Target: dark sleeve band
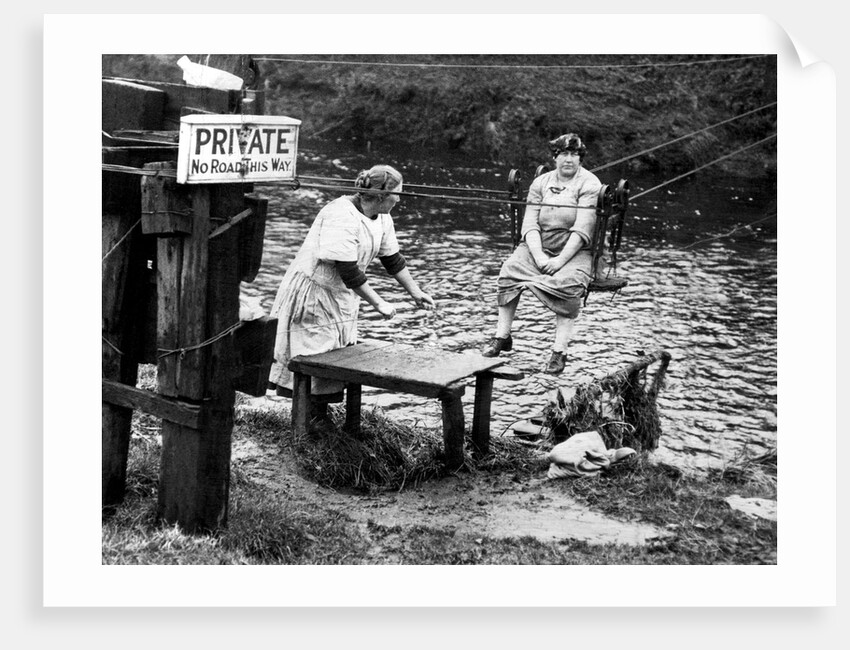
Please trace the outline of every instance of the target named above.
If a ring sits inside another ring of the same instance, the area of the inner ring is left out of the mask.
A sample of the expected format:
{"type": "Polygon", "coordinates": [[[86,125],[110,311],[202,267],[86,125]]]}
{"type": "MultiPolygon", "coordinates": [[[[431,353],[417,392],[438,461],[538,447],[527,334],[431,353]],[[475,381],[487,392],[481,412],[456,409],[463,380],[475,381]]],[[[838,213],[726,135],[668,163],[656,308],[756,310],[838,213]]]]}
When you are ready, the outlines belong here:
{"type": "Polygon", "coordinates": [[[362,285],[367,281],[365,273],[359,269],[356,262],[347,262],[335,261],[335,266],[343,282],[347,288],[352,289],[362,285]]]}
{"type": "Polygon", "coordinates": [[[387,256],[378,257],[380,261],[386,270],[391,276],[396,274],[406,267],[406,261],[404,257],[401,253],[397,252],[397,253],[387,256]]]}

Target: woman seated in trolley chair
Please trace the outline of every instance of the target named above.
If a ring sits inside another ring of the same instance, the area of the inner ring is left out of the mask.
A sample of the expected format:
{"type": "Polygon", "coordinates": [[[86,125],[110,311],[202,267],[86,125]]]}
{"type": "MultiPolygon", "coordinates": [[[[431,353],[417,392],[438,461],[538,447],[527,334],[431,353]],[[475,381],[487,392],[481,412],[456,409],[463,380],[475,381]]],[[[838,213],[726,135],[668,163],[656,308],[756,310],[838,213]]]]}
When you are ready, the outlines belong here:
{"type": "MultiPolygon", "coordinates": [[[[579,136],[569,132],[549,142],[556,168],[535,178],[530,185],[520,235],[521,241],[512,254],[502,265],[498,279],[498,321],[495,334],[481,351],[484,356],[493,357],[513,348],[511,329],[521,294],[527,288],[549,309],[555,313],[555,333],[551,353],[543,372],[559,375],[565,368],[567,346],[573,335],[576,320],[595,276],[599,238],[604,236],[604,232],[597,233],[597,209],[605,192],[597,176],[581,166],[587,151],[579,136]]],[[[624,281],[598,288],[613,290],[624,285],[624,281]]]]}

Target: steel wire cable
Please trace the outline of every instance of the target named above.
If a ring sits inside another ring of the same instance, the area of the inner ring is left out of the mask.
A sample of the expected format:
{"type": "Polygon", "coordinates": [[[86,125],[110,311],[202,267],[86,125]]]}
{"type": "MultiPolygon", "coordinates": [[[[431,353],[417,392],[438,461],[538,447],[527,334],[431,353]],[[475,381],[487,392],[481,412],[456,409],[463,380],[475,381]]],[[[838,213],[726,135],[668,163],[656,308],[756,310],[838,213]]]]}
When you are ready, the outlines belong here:
{"type": "Polygon", "coordinates": [[[727,124],[741,118],[777,105],[776,101],[765,105],[703,128],[697,130],[669,141],[616,160],[609,162],[589,170],[595,172],[646,154],[672,144],[722,125],[727,124]]]}
{"type": "Polygon", "coordinates": [[[521,64],[470,64],[387,62],[352,61],[332,60],[322,60],[276,57],[252,57],[256,61],[295,63],[390,67],[401,67],[479,69],[485,68],[492,69],[551,69],[555,70],[574,69],[668,67],[734,62],[758,58],[765,58],[774,55],[760,54],[718,59],[713,59],[690,61],[619,64],[557,64],[543,65],[521,64]]]}
{"type": "Polygon", "coordinates": [[[760,140],[740,148],[687,172],[682,174],[641,192],[630,197],[630,201],[636,199],[662,187],[693,174],[712,165],[729,158],[737,154],[765,143],[776,138],[777,134],[772,134],[760,140]]]}
{"type": "MultiPolygon", "coordinates": [[[[702,128],[660,144],[634,153],[629,155],[590,169],[591,172],[596,172],[657,150],[722,125],[730,123],[736,120],[777,105],[776,101],[762,106],[702,128]]],[[[407,183],[407,187],[418,189],[429,189],[445,191],[475,192],[487,194],[503,194],[510,191],[506,190],[496,190],[485,188],[473,188],[454,186],[439,186],[407,183]]],[[[176,144],[165,144],[160,146],[142,147],[117,147],[103,146],[102,150],[107,151],[118,150],[149,149],[177,147],[176,144]]],[[[330,180],[337,182],[349,183],[353,184],[355,180],[335,177],[330,178],[317,176],[303,175],[298,178],[321,181],[330,180]]]]}
{"type": "MultiPolygon", "coordinates": [[[[420,189],[448,190],[455,191],[476,192],[494,194],[505,194],[509,190],[496,190],[485,188],[474,188],[458,186],[450,186],[426,185],[409,183],[405,182],[404,185],[408,187],[420,189]]],[[[324,181],[322,180],[329,180],[340,181],[353,184],[356,181],[353,179],[334,177],[329,178],[316,176],[303,175],[298,177],[303,179],[324,181]]]]}
{"type": "MultiPolygon", "coordinates": [[[[373,194],[385,194],[390,193],[402,197],[427,198],[451,200],[465,202],[492,203],[502,205],[506,204],[522,206],[531,205],[526,201],[508,199],[493,199],[482,197],[454,196],[441,194],[430,194],[424,193],[385,191],[357,188],[358,193],[373,194]]],[[[293,184],[295,190],[302,187],[313,189],[338,190],[349,192],[356,188],[350,186],[332,185],[312,183],[302,183],[297,179],[293,184]]],[[[596,205],[590,206],[540,203],[534,202],[533,206],[549,207],[596,209],[596,205]]],[[[507,194],[507,189],[502,193],[507,194]]]]}

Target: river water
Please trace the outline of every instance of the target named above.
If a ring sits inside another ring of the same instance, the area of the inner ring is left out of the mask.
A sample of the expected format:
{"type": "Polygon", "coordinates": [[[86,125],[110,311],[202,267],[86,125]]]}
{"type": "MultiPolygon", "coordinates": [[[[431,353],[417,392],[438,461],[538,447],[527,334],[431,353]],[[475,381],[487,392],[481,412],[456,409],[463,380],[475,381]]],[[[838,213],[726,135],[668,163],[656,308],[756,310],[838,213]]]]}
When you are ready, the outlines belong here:
{"type": "MultiPolygon", "coordinates": [[[[554,334],[554,317],[529,293],[523,294],[514,325],[514,350],[506,355],[509,365],[525,372],[525,380],[495,382],[491,434],[504,435],[515,421],[541,413],[553,388],[578,386],[634,362],[639,351],[667,350],[673,356],[658,403],[663,433],[655,457],[688,470],[722,465],[739,454],[759,454],[775,442],[777,383],[777,255],[775,183],[701,173],[667,185],[633,201],[627,214],[617,271],[630,282],[619,294],[592,294],[579,320],[563,375],[556,377],[542,373],[554,334]]],[[[371,285],[386,299],[398,305],[396,318],[386,322],[365,304],[361,309],[359,336],[458,351],[477,351],[494,331],[496,320],[495,289],[500,265],[511,252],[510,222],[505,205],[404,196],[393,214],[400,245],[415,279],[439,304],[435,314],[416,309],[376,260],[367,273],[371,285]]],[[[352,180],[358,171],[376,162],[391,162],[403,172],[406,183],[506,190],[509,166],[472,167],[469,159],[431,161],[397,152],[390,154],[334,151],[331,155],[304,148],[299,152],[298,175],[352,180]]],[[[243,286],[244,292],[258,297],[269,311],[280,280],[319,209],[339,192],[304,188],[294,191],[279,185],[261,183],[255,189],[270,200],[262,267],[254,282],[243,286]]],[[[376,405],[398,420],[440,427],[440,409],[437,401],[364,387],[364,406],[376,405]]],[[[633,196],[664,182],[669,176],[627,176],[633,196]]],[[[598,172],[602,182],[614,185],[621,177],[614,168],[598,172]]],[[[473,392],[471,386],[464,397],[466,417],[471,420],[473,392]]],[[[532,170],[521,170],[527,180],[532,170]]]]}

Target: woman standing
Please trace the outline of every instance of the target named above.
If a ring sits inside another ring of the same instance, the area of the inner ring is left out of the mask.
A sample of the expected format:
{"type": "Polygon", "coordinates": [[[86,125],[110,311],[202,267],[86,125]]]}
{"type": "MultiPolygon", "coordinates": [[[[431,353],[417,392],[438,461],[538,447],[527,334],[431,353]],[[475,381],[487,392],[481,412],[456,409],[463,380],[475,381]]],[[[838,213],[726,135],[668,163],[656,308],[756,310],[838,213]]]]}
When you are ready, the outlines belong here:
{"type": "Polygon", "coordinates": [[[551,141],[549,145],[557,169],[535,178],[529,189],[527,205],[521,229],[522,241],[501,268],[498,280],[498,321],[496,333],[481,352],[485,357],[493,357],[512,349],[511,327],[522,292],[527,288],[548,308],[556,314],[555,335],[550,358],[543,372],[558,374],[564,371],[567,345],[572,336],[576,319],[581,309],[581,301],[592,278],[592,255],[590,249],[596,221],[595,210],[601,183],[595,175],[581,167],[587,150],[578,135],[570,132],[551,141]]]}
{"type": "MultiPolygon", "coordinates": [[[[418,307],[434,309],[434,300],[421,290],[411,276],[399,248],[390,212],[400,199],[397,193],[403,190],[403,176],[390,165],[377,165],[358,174],[354,184],[356,194],[334,199],[319,212],[305,240],[282,280],[270,315],[279,318],[270,382],[278,395],[292,396],[292,374],[286,367],[293,356],[318,354],[356,343],[358,313],[361,299],[365,300],[387,320],[396,314],[395,306],[382,299],[368,283],[364,270],[377,256],[386,269],[409,294],[418,307]]],[[[313,403],[326,413],[328,403],[341,401],[344,383],[313,377],[312,382],[313,403]]]]}

